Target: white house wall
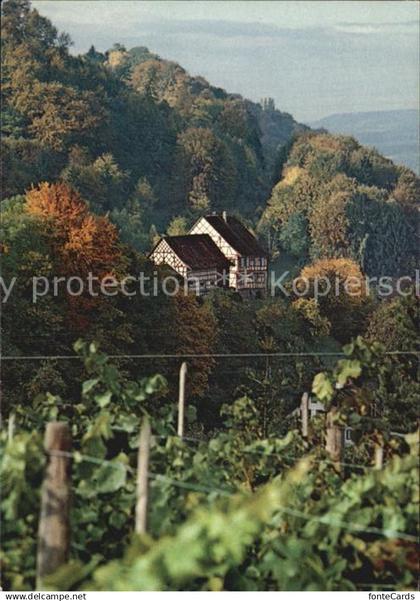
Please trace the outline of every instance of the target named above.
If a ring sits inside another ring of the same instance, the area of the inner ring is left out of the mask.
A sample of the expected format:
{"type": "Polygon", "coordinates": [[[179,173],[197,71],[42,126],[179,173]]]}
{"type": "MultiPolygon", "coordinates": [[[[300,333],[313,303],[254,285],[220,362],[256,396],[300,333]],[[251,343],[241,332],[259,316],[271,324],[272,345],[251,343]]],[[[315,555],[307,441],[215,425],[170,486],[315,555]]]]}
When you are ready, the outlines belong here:
{"type": "MultiPolygon", "coordinates": [[[[254,262],[257,257],[245,257],[235,250],[203,216],[191,229],[190,234],[208,234],[226,257],[235,264],[230,267],[229,276],[229,286],[237,290],[267,289],[267,262],[264,266],[260,265],[256,266],[254,262]],[[240,263],[241,258],[247,259],[247,265],[241,266],[240,263]],[[253,264],[248,264],[253,261],[253,264]]],[[[259,263],[263,257],[258,257],[259,263]]]]}
{"type": "Polygon", "coordinates": [[[169,266],[182,276],[186,278],[188,267],[176,254],[166,241],[162,240],[157,246],[151,254],[150,259],[157,265],[167,265],[169,266]]]}
{"type": "Polygon", "coordinates": [[[189,233],[190,234],[208,234],[212,239],[225,256],[230,260],[235,260],[239,256],[237,252],[233,247],[226,242],[226,241],[208,221],[203,216],[193,227],[189,233]]]}
{"type": "Polygon", "coordinates": [[[191,270],[178,256],[168,243],[163,239],[150,255],[150,259],[157,265],[167,265],[187,280],[189,288],[195,293],[202,294],[215,287],[224,285],[223,274],[218,272],[217,268],[213,267],[209,269],[191,270]]]}
{"type": "Polygon", "coordinates": [[[192,234],[208,234],[212,239],[221,251],[228,259],[235,264],[230,267],[229,274],[229,286],[234,289],[238,289],[238,272],[240,255],[219,233],[206,219],[205,217],[202,217],[193,227],[189,233],[192,234]]]}

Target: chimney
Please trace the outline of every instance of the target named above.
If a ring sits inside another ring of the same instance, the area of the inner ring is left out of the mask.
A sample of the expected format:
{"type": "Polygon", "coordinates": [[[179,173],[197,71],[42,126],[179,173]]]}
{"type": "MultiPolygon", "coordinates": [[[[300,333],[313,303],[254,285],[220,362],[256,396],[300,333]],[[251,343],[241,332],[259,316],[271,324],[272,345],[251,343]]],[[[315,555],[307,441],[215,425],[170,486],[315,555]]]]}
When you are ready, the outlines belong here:
{"type": "Polygon", "coordinates": [[[222,216],[224,221],[227,223],[227,212],[225,211],[223,211],[222,216]]]}

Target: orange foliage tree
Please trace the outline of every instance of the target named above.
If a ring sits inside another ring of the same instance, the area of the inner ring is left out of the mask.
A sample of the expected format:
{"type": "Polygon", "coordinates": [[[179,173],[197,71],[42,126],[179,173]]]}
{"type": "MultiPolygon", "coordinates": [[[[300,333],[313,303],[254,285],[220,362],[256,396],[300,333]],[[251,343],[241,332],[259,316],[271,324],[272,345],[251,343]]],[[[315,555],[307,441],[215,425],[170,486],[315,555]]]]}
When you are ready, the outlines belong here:
{"type": "MultiPolygon", "coordinates": [[[[85,279],[90,273],[95,282],[111,275],[116,275],[120,269],[122,256],[116,228],[106,217],[96,216],[90,213],[87,205],[76,191],[64,183],[43,183],[26,194],[26,211],[45,222],[47,234],[51,244],[52,255],[56,273],[66,278],[77,277],[85,279]]],[[[84,293],[79,296],[68,296],[72,321],[76,326],[85,327],[88,321],[87,312],[97,308],[102,299],[90,295],[86,285],[84,293]]]]}
{"type": "Polygon", "coordinates": [[[43,183],[38,187],[29,191],[26,196],[26,206],[28,213],[46,220],[50,222],[51,227],[50,231],[59,260],[60,271],[68,275],[84,275],[89,272],[99,277],[103,277],[109,273],[114,272],[121,256],[117,231],[114,225],[105,217],[94,216],[90,213],[87,205],[76,191],[64,183],[43,183]]]}

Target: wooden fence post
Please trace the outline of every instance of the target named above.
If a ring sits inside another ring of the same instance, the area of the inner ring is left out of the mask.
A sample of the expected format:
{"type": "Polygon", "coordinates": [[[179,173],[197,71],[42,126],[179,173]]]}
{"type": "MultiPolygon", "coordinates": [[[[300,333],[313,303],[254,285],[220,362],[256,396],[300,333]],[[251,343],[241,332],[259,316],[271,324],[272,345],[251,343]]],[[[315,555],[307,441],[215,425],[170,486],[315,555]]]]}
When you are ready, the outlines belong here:
{"type": "Polygon", "coordinates": [[[342,475],[342,461],[344,441],[344,429],[336,423],[336,418],[338,411],[336,407],[332,407],[326,416],[326,439],[325,446],[326,450],[334,464],[335,470],[342,475]]]}
{"type": "Polygon", "coordinates": [[[186,383],[187,363],[183,362],[180,369],[179,378],[179,390],[178,413],[178,426],[177,430],[178,436],[183,437],[184,431],[184,426],[185,404],[185,387],[186,383]]]}
{"type": "Polygon", "coordinates": [[[375,464],[374,466],[376,470],[381,470],[383,466],[383,458],[384,450],[382,445],[378,443],[375,447],[375,453],[374,460],[375,464]]]}
{"type": "Polygon", "coordinates": [[[69,519],[71,484],[70,466],[71,462],[68,455],[71,450],[71,436],[69,426],[66,422],[51,422],[47,424],[44,439],[44,447],[49,456],[41,492],[41,505],[38,536],[36,580],[37,591],[44,588],[44,578],[54,572],[67,561],[70,542],[70,528],[69,519]]]}
{"type": "Polygon", "coordinates": [[[302,437],[307,438],[308,436],[308,432],[309,410],[309,396],[306,392],[302,394],[301,405],[301,429],[302,437]]]}
{"type": "Polygon", "coordinates": [[[10,442],[13,440],[15,428],[15,415],[16,414],[12,413],[9,415],[8,428],[8,441],[10,442]]]}
{"type": "Polygon", "coordinates": [[[138,534],[143,534],[146,532],[147,520],[148,485],[148,473],[149,455],[151,435],[151,431],[149,419],[145,416],[141,429],[139,442],[137,476],[137,498],[135,514],[135,532],[138,534]]]}

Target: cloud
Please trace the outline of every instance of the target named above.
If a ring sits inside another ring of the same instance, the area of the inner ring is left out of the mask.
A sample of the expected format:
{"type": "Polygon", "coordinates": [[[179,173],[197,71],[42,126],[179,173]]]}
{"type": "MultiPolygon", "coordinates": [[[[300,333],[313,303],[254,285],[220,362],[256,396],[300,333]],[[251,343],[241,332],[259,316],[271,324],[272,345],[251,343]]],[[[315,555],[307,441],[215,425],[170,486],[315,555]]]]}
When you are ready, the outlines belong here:
{"type": "Polygon", "coordinates": [[[287,33],[288,29],[282,30],[275,26],[261,23],[251,23],[216,20],[177,20],[155,22],[155,25],[168,32],[179,34],[204,34],[227,38],[232,37],[257,37],[278,36],[283,31],[287,33]]]}
{"type": "Polygon", "coordinates": [[[298,28],[290,27],[281,27],[264,23],[209,19],[180,20],[170,19],[149,20],[133,21],[120,32],[131,37],[140,36],[149,37],[158,35],[176,38],[195,37],[220,39],[221,43],[227,43],[231,41],[237,43],[241,41],[246,44],[251,39],[252,43],[263,44],[268,44],[283,40],[294,41],[305,44],[310,44],[315,41],[321,44],[329,44],[339,36],[343,36],[349,42],[353,37],[355,41],[361,36],[374,36],[385,41],[391,36],[406,36],[412,34],[418,36],[419,28],[418,23],[414,21],[395,23],[359,23],[345,22],[332,25],[303,27],[298,28]]]}
{"type": "Polygon", "coordinates": [[[348,34],[364,35],[375,34],[411,34],[418,35],[419,25],[417,21],[405,21],[405,22],[369,23],[339,23],[331,28],[336,31],[348,34]]]}
{"type": "Polygon", "coordinates": [[[136,35],[143,35],[148,36],[155,35],[176,36],[180,37],[189,36],[209,36],[225,40],[242,38],[247,39],[257,39],[302,38],[322,30],[318,28],[289,28],[255,22],[248,22],[208,19],[197,20],[152,19],[147,21],[132,21],[123,31],[131,36],[136,35]]]}

